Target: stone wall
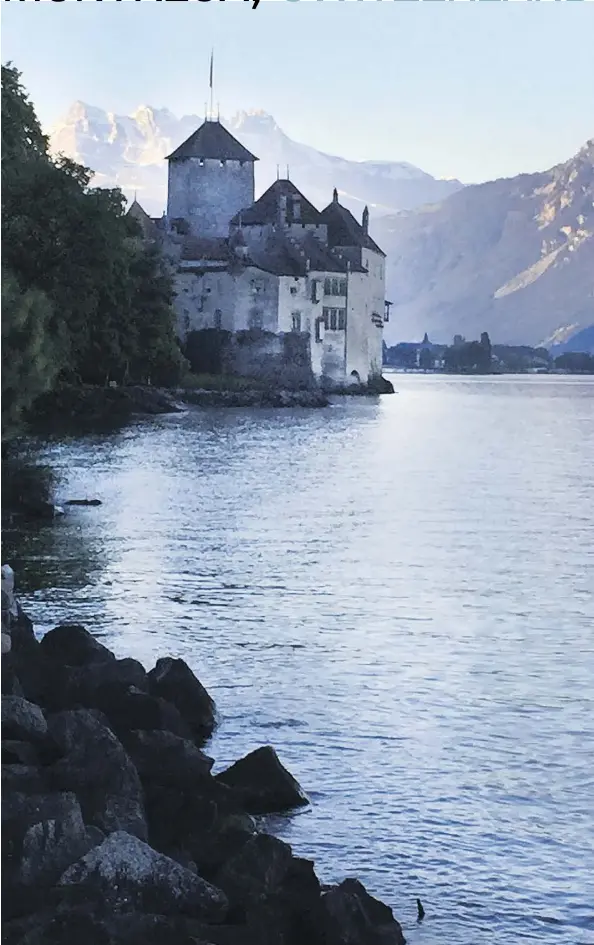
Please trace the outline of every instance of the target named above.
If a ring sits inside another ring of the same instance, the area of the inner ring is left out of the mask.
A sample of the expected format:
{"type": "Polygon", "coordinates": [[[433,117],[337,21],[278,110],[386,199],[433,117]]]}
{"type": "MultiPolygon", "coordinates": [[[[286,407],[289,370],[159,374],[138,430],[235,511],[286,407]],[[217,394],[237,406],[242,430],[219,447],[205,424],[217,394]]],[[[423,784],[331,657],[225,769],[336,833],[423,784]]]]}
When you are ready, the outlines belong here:
{"type": "Polygon", "coordinates": [[[167,214],[169,219],[183,219],[187,221],[194,235],[202,237],[227,237],[229,230],[229,222],[236,213],[252,204],[254,200],[254,167],[252,162],[226,161],[192,158],[169,162],[168,205],[167,214]]]}
{"type": "Polygon", "coordinates": [[[282,335],[256,331],[238,332],[231,338],[224,355],[225,373],[248,377],[256,377],[273,388],[306,389],[313,387],[315,383],[311,369],[309,345],[309,336],[305,333],[290,333],[282,335]]]}

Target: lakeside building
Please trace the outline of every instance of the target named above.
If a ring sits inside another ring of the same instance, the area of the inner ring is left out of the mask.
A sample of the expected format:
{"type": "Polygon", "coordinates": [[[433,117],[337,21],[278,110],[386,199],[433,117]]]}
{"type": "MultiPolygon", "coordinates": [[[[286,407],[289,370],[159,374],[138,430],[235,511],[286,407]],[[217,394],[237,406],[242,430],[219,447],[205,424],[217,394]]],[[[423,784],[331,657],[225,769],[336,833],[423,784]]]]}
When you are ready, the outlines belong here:
{"type": "Polygon", "coordinates": [[[218,328],[237,338],[243,333],[241,352],[234,361],[240,373],[266,373],[268,363],[296,360],[318,381],[338,386],[370,383],[381,376],[384,322],[390,307],[385,298],[385,255],[369,234],[369,209],[364,209],[361,223],[340,202],[335,188],[331,202],[321,211],[312,205],[289,178],[277,179],[258,200],[254,199],[254,164],[257,159],[216,120],[207,120],[168,157],[168,209],[161,220],[152,220],[135,200],[128,212],[138,220],[147,238],[159,238],[173,267],[178,332],[182,341],[193,331],[218,328]]]}

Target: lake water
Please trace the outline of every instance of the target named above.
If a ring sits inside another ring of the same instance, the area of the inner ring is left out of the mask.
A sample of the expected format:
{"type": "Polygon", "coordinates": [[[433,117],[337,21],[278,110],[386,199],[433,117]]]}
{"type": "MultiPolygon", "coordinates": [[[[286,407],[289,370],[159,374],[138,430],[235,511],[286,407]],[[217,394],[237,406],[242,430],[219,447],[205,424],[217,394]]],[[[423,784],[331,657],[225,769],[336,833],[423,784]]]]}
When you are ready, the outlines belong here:
{"type": "Polygon", "coordinates": [[[83,622],[121,655],[134,655],[148,667],[162,654],[185,657],[218,702],[222,724],[211,748],[219,767],[261,744],[271,743],[311,797],[312,810],[276,822],[274,829],[302,855],[313,857],[325,882],[355,874],[392,907],[415,945],[491,945],[495,942],[585,945],[594,939],[594,380],[553,377],[452,378],[394,375],[397,395],[376,401],[346,400],[324,411],[199,411],[145,421],[119,434],[51,444],[43,452],[61,473],[61,498],[99,497],[103,507],[71,510],[61,520],[21,535],[20,558],[13,558],[27,608],[43,630],[65,620],[83,622]],[[426,923],[416,926],[416,896],[426,907],[426,923]]]}

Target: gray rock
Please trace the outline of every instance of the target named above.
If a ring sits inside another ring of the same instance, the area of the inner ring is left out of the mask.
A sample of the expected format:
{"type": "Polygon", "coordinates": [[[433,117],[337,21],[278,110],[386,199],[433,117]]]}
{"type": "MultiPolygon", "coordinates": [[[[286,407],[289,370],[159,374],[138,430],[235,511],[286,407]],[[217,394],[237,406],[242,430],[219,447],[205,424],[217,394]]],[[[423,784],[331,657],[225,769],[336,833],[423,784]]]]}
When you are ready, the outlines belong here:
{"type": "Polygon", "coordinates": [[[69,666],[85,666],[93,663],[116,660],[114,654],[83,627],[78,625],[61,625],[46,634],[41,641],[41,646],[43,654],[55,662],[69,666]]]}
{"type": "Polygon", "coordinates": [[[292,857],[291,847],[271,835],[259,834],[247,841],[235,855],[225,863],[221,870],[216,875],[216,883],[224,890],[233,906],[247,908],[249,904],[273,893],[280,887],[288,872],[292,857]]]}
{"type": "Polygon", "coordinates": [[[35,765],[23,764],[11,764],[3,763],[1,781],[3,798],[12,792],[17,792],[27,794],[41,794],[48,790],[48,781],[42,768],[35,765]]]}
{"type": "Polygon", "coordinates": [[[234,789],[240,794],[246,811],[252,814],[260,814],[280,812],[308,805],[309,801],[299,784],[281,763],[274,749],[267,745],[252,752],[223,772],[216,776],[216,780],[234,789]]]}
{"type": "Polygon", "coordinates": [[[23,794],[13,793],[3,798],[2,821],[4,864],[17,883],[26,886],[48,885],[55,883],[66,868],[90,850],[96,839],[86,830],[80,805],[75,795],[71,793],[36,795],[27,796],[23,794]]]}
{"type": "Polygon", "coordinates": [[[60,880],[60,885],[83,885],[99,892],[111,905],[115,912],[148,911],[165,915],[184,914],[216,922],[224,920],[229,905],[223,892],[207,883],[169,858],[157,853],[151,847],[125,832],[116,832],[67,870],[60,880]]]}
{"type": "Polygon", "coordinates": [[[46,737],[48,729],[46,720],[40,708],[21,697],[13,695],[3,695],[1,712],[2,730],[3,738],[30,741],[41,741],[46,737]]]}
{"type": "Polygon", "coordinates": [[[155,668],[149,673],[150,693],[171,703],[177,708],[185,722],[189,725],[197,742],[201,744],[209,738],[216,725],[215,705],[211,697],[185,662],[180,659],[165,658],[158,661],[155,668]]]}
{"type": "Polygon", "coordinates": [[[49,717],[49,733],[66,755],[48,768],[48,777],[55,788],[75,791],[79,797],[86,822],[95,826],[107,833],[124,830],[146,840],[148,834],[144,807],[142,787],[135,767],[119,740],[95,713],[85,709],[59,713],[49,717]]]}
{"type": "Polygon", "coordinates": [[[14,765],[37,766],[39,762],[39,757],[35,747],[29,742],[17,740],[10,740],[2,739],[2,764],[14,765]]]}
{"type": "Polygon", "coordinates": [[[193,742],[181,738],[168,731],[134,731],[122,737],[123,743],[133,761],[142,780],[146,780],[158,784],[184,788],[195,788],[198,782],[210,775],[214,761],[203,753],[193,742]]]}
{"type": "Polygon", "coordinates": [[[124,683],[115,682],[102,684],[96,692],[96,703],[109,721],[109,725],[119,737],[133,730],[159,730],[170,731],[182,738],[192,739],[192,730],[184,720],[175,705],[162,698],[141,691],[124,683]]]}
{"type": "Polygon", "coordinates": [[[325,945],[405,945],[405,939],[400,925],[394,918],[392,911],[388,906],[370,896],[359,881],[352,879],[347,879],[340,885],[331,889],[322,896],[322,920],[325,945]]]}

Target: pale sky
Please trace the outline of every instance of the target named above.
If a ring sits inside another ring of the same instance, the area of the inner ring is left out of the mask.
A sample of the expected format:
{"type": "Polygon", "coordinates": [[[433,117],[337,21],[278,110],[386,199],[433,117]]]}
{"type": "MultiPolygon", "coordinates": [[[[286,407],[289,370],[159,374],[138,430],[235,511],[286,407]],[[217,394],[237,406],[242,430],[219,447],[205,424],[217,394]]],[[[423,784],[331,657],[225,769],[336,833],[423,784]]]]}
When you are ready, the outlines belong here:
{"type": "Polygon", "coordinates": [[[392,0],[362,2],[263,0],[255,11],[247,1],[167,3],[152,0],[54,1],[2,3],[2,62],[12,60],[20,70],[45,128],[61,117],[76,99],[124,115],[142,104],[168,108],[176,114],[203,113],[207,95],[210,49],[214,45],[216,97],[225,116],[241,109],[265,109],[294,140],[350,159],[406,160],[439,177],[457,177],[467,183],[544,169],[573,155],[594,133],[594,2],[407,2],[392,0]]]}

